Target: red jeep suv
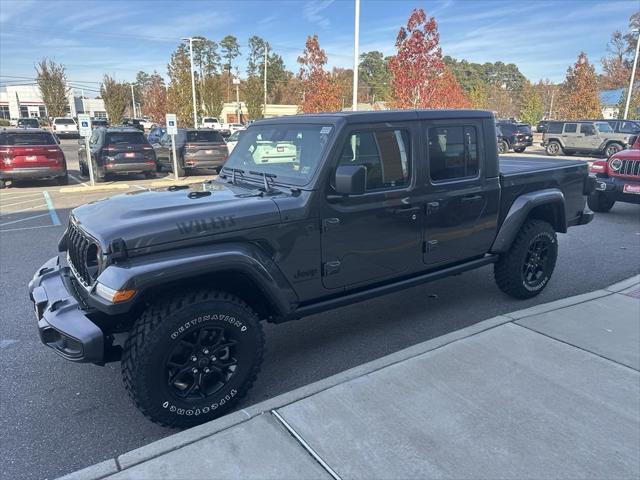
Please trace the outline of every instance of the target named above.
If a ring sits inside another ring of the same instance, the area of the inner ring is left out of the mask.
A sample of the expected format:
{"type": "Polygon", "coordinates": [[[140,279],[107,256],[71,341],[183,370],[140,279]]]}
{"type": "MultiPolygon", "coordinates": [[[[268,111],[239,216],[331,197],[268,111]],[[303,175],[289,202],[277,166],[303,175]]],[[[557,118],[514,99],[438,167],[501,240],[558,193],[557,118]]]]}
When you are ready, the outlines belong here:
{"type": "Polygon", "coordinates": [[[4,188],[8,180],[55,178],[60,185],[68,185],[68,177],[66,159],[56,139],[52,133],[46,130],[38,128],[0,128],[0,188],[4,188]]]}
{"type": "Polygon", "coordinates": [[[640,204],[640,135],[629,139],[630,147],[613,155],[607,160],[594,161],[590,168],[590,174],[595,177],[596,183],[595,191],[588,197],[588,206],[595,212],[609,212],[617,200],[619,201],[636,204],[640,204]]]}

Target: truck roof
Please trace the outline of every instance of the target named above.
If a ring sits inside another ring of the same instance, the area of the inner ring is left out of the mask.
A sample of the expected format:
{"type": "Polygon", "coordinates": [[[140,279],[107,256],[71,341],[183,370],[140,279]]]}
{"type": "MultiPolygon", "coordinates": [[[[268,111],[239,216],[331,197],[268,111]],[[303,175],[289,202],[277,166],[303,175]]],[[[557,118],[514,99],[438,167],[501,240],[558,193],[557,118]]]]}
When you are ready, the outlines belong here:
{"type": "Polygon", "coordinates": [[[481,110],[459,109],[448,110],[428,109],[416,110],[395,110],[373,111],[348,111],[329,113],[324,113],[302,114],[270,118],[256,121],[255,125],[270,124],[307,123],[361,123],[387,121],[404,121],[420,119],[449,119],[472,118],[494,118],[493,113],[489,111],[481,110]]]}

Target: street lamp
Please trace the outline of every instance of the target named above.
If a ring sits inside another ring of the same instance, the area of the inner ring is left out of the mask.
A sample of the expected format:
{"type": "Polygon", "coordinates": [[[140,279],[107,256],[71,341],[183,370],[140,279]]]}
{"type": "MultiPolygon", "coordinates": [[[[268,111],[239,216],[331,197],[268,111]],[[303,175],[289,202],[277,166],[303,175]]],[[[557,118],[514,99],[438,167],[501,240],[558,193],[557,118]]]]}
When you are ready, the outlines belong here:
{"type": "Polygon", "coordinates": [[[355,0],[355,10],[354,33],[354,54],[353,77],[353,87],[352,110],[357,112],[358,104],[358,80],[359,58],[359,27],[360,5],[360,0],[355,0]]]}
{"type": "Polygon", "coordinates": [[[237,106],[236,111],[236,123],[240,123],[241,109],[239,97],[239,90],[240,80],[237,76],[233,79],[233,83],[236,87],[236,102],[237,106]]]}
{"type": "Polygon", "coordinates": [[[637,38],[634,60],[631,74],[629,87],[628,89],[626,102],[625,107],[624,115],[623,119],[627,119],[633,87],[634,86],[635,72],[638,62],[638,57],[640,46],[640,29],[637,30],[638,36],[638,40],[637,38]]]}
{"type": "Polygon", "coordinates": [[[134,83],[130,83],[132,100],[133,114],[133,118],[137,118],[136,111],[136,106],[134,90],[134,83]]]}
{"type": "Polygon", "coordinates": [[[196,100],[195,79],[194,75],[193,52],[193,41],[200,41],[203,39],[191,37],[186,38],[182,38],[183,41],[189,41],[190,60],[191,76],[192,92],[193,106],[193,110],[194,128],[197,128],[197,113],[196,100]]]}

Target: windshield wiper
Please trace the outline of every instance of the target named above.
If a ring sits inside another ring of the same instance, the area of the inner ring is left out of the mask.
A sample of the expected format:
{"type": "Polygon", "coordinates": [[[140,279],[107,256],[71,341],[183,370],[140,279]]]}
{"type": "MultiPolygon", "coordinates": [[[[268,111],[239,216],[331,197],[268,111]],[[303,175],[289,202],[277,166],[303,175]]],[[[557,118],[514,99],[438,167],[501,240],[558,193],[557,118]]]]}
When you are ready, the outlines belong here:
{"type": "MultiPolygon", "coordinates": [[[[235,179],[236,173],[238,173],[242,176],[244,176],[245,171],[241,169],[232,167],[223,167],[223,169],[227,170],[231,170],[232,174],[231,181],[231,183],[235,185],[235,179]]],[[[225,173],[225,178],[229,178],[228,177],[225,173]]]]}
{"type": "Polygon", "coordinates": [[[270,173],[254,171],[249,171],[250,174],[262,176],[263,177],[264,185],[265,192],[268,193],[272,192],[274,190],[272,190],[268,180],[269,178],[273,183],[273,179],[277,178],[277,175],[270,173]]]}

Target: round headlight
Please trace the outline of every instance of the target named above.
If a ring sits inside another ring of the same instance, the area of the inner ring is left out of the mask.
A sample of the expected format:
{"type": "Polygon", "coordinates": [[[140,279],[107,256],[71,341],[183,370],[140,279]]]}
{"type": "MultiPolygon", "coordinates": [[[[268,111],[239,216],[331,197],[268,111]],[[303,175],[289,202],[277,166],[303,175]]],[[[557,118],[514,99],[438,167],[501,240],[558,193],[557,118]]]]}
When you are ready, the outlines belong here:
{"type": "Polygon", "coordinates": [[[610,168],[615,171],[619,171],[622,166],[622,160],[617,158],[618,159],[613,159],[610,163],[610,168]]]}

